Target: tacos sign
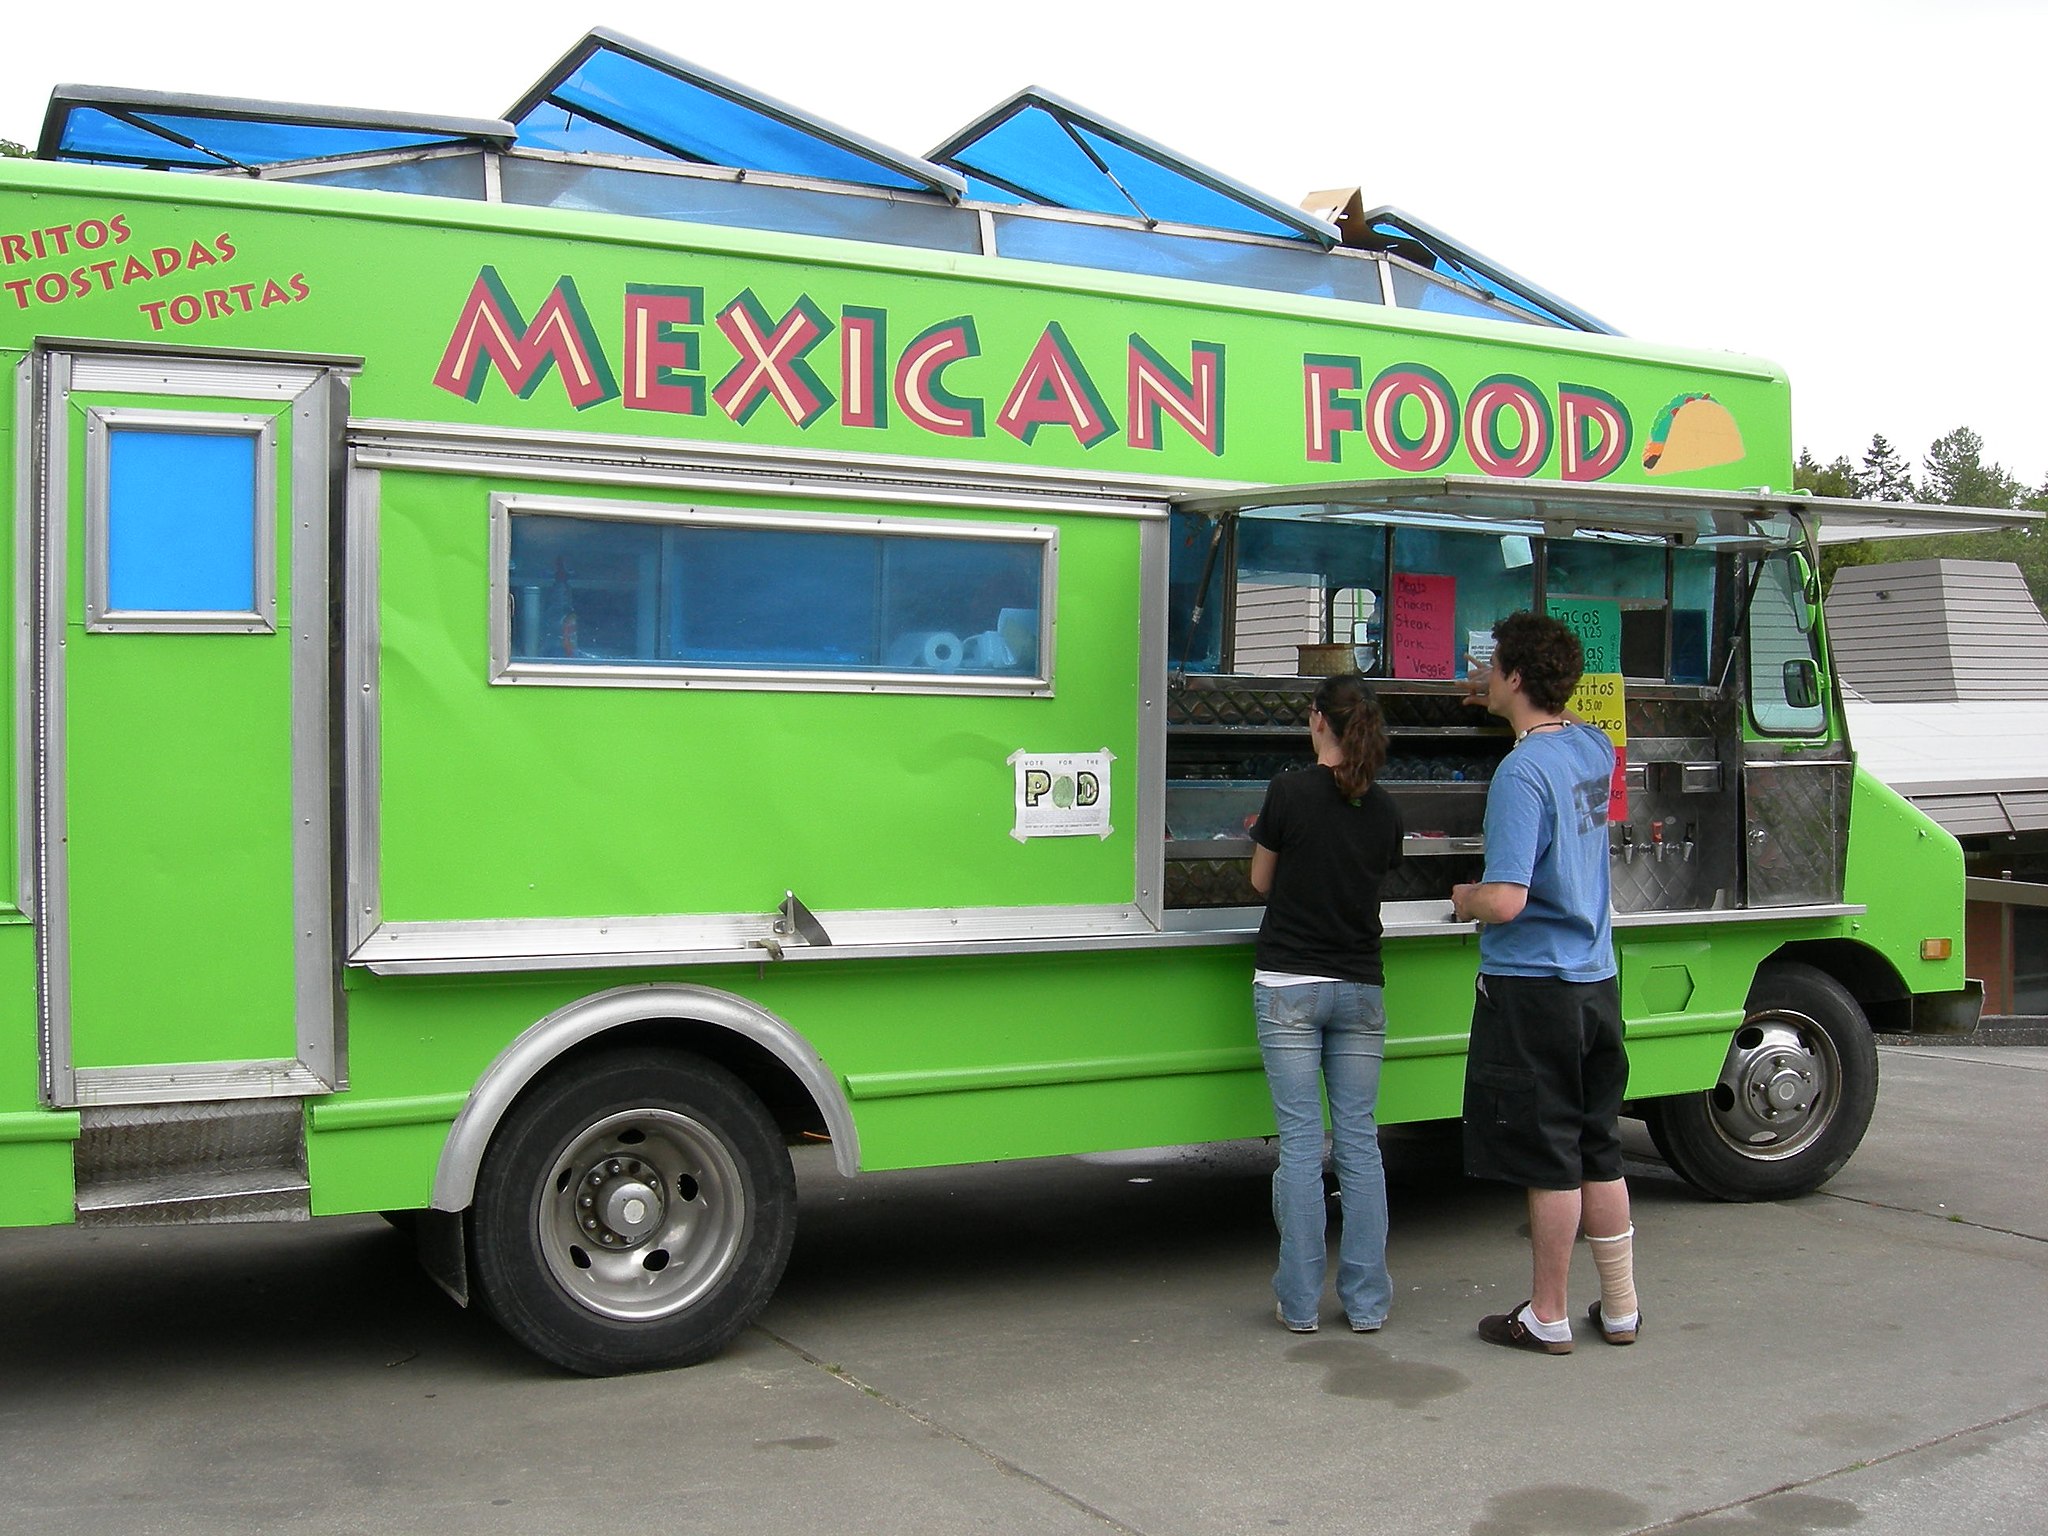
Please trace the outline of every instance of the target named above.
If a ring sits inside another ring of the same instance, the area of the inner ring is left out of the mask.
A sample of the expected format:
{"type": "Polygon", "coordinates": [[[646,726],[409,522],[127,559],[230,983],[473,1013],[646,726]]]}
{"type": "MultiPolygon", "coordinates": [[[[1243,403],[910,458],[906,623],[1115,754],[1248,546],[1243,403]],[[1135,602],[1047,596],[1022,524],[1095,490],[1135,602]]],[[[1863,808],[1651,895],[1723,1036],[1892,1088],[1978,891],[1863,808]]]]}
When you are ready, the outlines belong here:
{"type": "MultiPolygon", "coordinates": [[[[578,412],[616,400],[626,410],[685,416],[719,415],[741,427],[765,412],[806,430],[828,419],[845,428],[882,429],[896,419],[932,436],[981,440],[993,427],[1030,446],[1041,433],[1068,434],[1084,451],[1114,440],[1131,449],[1157,450],[1176,435],[1221,458],[1226,442],[1226,353],[1223,344],[1193,340],[1172,351],[1132,331],[1114,358],[1085,358],[1058,321],[1049,321],[1020,355],[986,359],[974,316],[953,316],[899,341],[888,310],[847,304],[834,317],[804,294],[777,315],[749,287],[712,309],[702,286],[626,285],[616,343],[601,335],[572,277],[562,276],[528,318],[494,268],[484,267],[461,306],[433,377],[435,386],[476,403],[494,375],[521,400],[534,396],[551,372],[578,412]],[[976,392],[963,382],[972,373],[1000,387],[976,392]]],[[[1627,462],[1635,441],[1631,413],[1618,397],[1589,385],[1561,383],[1552,391],[1521,375],[1494,373],[1462,395],[1444,374],[1419,362],[1396,362],[1368,377],[1361,357],[1308,353],[1300,362],[1301,446],[1306,464],[1336,464],[1359,444],[1390,469],[1421,474],[1444,466],[1461,445],[1481,474],[1531,478],[1555,461],[1555,475],[1569,481],[1603,480],[1627,462]]],[[[1735,461],[1743,455],[1733,418],[1709,396],[1692,393],[1665,407],[1643,468],[1653,475],[1735,461]],[[1720,413],[1724,429],[1705,450],[1689,447],[1695,405],[1720,413]]]]}

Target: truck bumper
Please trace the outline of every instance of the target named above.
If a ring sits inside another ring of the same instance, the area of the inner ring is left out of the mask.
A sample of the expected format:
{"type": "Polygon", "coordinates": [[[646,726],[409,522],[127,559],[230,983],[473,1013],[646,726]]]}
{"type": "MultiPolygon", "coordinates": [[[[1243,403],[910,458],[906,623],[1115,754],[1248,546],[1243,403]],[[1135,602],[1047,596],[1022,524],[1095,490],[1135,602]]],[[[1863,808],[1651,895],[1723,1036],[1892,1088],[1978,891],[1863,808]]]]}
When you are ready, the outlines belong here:
{"type": "Polygon", "coordinates": [[[1960,991],[1919,994],[1911,998],[1910,1033],[1940,1036],[1969,1035],[1977,1028],[1984,1000],[1983,985],[1979,979],[1968,979],[1960,991]]]}

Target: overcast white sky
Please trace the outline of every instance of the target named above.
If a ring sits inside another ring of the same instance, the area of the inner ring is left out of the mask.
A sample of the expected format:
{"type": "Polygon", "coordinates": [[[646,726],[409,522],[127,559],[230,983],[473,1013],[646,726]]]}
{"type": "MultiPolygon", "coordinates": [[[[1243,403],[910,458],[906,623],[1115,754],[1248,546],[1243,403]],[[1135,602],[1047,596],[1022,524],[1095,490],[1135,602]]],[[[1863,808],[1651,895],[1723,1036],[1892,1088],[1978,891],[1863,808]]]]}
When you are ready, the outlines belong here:
{"type": "Polygon", "coordinates": [[[1820,457],[1859,460],[1874,431],[1917,462],[1935,437],[1960,424],[1982,433],[1988,455],[2033,486],[2048,480],[2048,204],[2039,182],[2048,7],[2042,0],[1555,0],[1159,4],[1157,0],[1032,0],[1019,7],[954,0],[787,0],[724,6],[594,0],[592,9],[522,0],[486,5],[357,0],[319,11],[254,0],[100,0],[89,7],[15,6],[0,47],[0,136],[33,144],[53,84],[109,85],[496,117],[591,25],[607,25],[902,150],[920,154],[1018,87],[1041,84],[1278,197],[1356,183],[1371,204],[1394,203],[1636,338],[1769,357],[1793,376],[1796,441],[1820,457]]]}

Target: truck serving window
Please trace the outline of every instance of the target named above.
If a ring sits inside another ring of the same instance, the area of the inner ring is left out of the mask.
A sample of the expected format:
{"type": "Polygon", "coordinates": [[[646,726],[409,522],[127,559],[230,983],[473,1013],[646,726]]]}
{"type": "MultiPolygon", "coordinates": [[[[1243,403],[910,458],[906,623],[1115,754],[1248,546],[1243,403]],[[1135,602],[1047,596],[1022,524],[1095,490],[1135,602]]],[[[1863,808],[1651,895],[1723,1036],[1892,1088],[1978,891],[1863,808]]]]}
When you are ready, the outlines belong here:
{"type": "Polygon", "coordinates": [[[1709,682],[1711,629],[1715,594],[1716,556],[1709,550],[1668,547],[1663,539],[1584,536],[1572,539],[1552,539],[1545,542],[1547,602],[1590,600],[1616,604],[1619,612],[1620,670],[1628,678],[1696,685],[1709,682]]]}
{"type": "Polygon", "coordinates": [[[1394,532],[1394,568],[1386,624],[1387,675],[1398,678],[1463,679],[1471,668],[1470,644],[1474,636],[1488,637],[1497,620],[1534,606],[1536,566],[1531,540],[1523,535],[1399,526],[1394,532]]]}
{"type": "Polygon", "coordinates": [[[502,680],[661,686],[816,687],[956,692],[1044,692],[1050,684],[1049,637],[1057,548],[1054,528],[886,517],[818,516],[500,496],[494,502],[494,672],[502,680]]]}

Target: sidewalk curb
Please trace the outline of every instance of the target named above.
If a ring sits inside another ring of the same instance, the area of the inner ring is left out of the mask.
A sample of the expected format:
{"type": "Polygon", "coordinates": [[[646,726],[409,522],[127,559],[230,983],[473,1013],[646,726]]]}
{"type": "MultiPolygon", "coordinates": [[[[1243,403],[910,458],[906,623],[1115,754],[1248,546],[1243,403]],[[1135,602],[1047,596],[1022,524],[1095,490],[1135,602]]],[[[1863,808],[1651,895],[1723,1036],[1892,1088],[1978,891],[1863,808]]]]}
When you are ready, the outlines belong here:
{"type": "Polygon", "coordinates": [[[1876,1040],[1880,1045],[1910,1047],[2048,1046],[2048,1016],[1988,1016],[1981,1019],[1975,1029],[1967,1034],[1949,1035],[1877,1033],[1876,1040]]]}

